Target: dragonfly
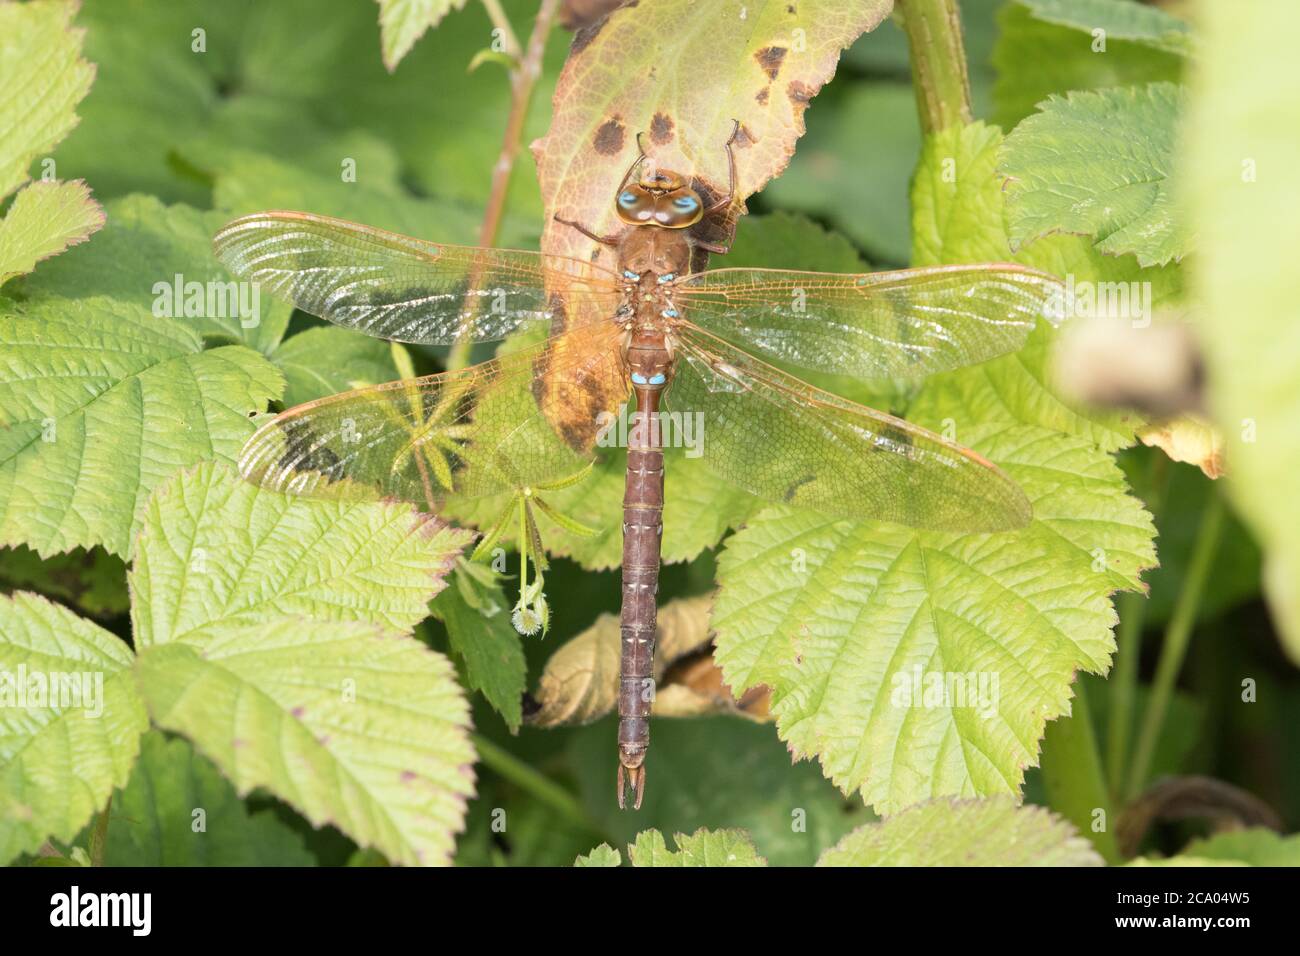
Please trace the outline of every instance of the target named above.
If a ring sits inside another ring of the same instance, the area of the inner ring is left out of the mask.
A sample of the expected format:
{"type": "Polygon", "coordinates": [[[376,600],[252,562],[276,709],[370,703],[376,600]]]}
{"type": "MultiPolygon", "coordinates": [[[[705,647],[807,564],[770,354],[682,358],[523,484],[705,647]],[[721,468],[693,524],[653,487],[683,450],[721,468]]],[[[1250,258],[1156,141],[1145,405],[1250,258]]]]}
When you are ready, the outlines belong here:
{"type": "Polygon", "coordinates": [[[983,456],[915,424],[812,386],[785,368],[851,376],[872,382],[910,380],[985,361],[1021,348],[1040,317],[1052,320],[1061,285],[1054,276],[1015,264],[950,265],[854,275],[756,268],[691,269],[694,254],[727,252],[731,243],[700,239],[697,225],[729,214],[735,203],[735,158],[726,142],[730,187],[717,198],[683,174],[655,167],[642,148],[613,197],[618,229],[607,236],[555,214],[554,219],[614,253],[615,267],[548,253],[434,243],[305,212],[267,211],[235,219],[215,234],[214,252],[231,272],[334,324],[391,341],[431,345],[500,341],[520,333],[530,344],[500,349],[495,359],[457,370],[353,390],[287,409],[259,427],[239,455],[243,478],[283,493],[316,496],[358,493],[400,498],[434,511],[448,500],[514,492],[570,477],[606,452],[598,440],[613,417],[634,408],[627,438],[622,540],[617,804],[640,808],[645,790],[664,502],[664,413],[694,414],[703,429],[702,457],[715,476],[761,498],[834,516],[961,533],[1009,532],[1030,522],[1032,506],[1017,483],[983,456]]]}

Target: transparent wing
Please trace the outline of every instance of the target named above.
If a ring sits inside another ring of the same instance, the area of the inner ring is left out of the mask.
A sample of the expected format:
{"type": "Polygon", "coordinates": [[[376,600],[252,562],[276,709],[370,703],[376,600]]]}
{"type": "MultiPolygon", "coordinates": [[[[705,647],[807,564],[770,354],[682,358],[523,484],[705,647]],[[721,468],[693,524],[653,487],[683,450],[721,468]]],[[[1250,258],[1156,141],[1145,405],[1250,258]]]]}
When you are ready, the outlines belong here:
{"type": "Polygon", "coordinates": [[[961,532],[1008,530],[1024,526],[1031,519],[1031,505],[1017,485],[994,465],[973,452],[903,420],[869,409],[815,388],[753,358],[713,336],[687,324],[679,329],[677,361],[666,399],[671,414],[702,414],[696,427],[703,434],[703,459],[718,476],[762,497],[849,518],[888,521],[919,528],[961,532]]]}
{"type": "Polygon", "coordinates": [[[1053,276],[1009,263],[936,267],[857,275],[752,269],[718,269],[687,277],[676,286],[677,304],[695,324],[764,357],[808,369],[872,379],[915,378],[989,359],[1021,348],[1039,317],[1057,321],[1064,286],[1053,276]]]}
{"type": "Polygon", "coordinates": [[[539,345],[459,371],[374,386],[329,397],[289,409],[264,425],[247,441],[239,460],[240,474],[263,487],[292,494],[328,497],[388,495],[431,508],[451,493],[476,498],[568,476],[590,461],[599,430],[626,397],[629,386],[617,328],[612,323],[556,336],[539,345]]]}
{"type": "Polygon", "coordinates": [[[214,237],[214,253],[233,274],[253,282],[297,307],[336,324],[389,340],[423,344],[451,344],[459,340],[478,342],[500,340],[530,321],[550,321],[556,311],[551,295],[562,291],[567,309],[607,317],[617,309],[620,295],[611,272],[577,260],[531,252],[435,244],[337,219],[298,212],[275,211],[245,216],[226,225],[214,237]]]}

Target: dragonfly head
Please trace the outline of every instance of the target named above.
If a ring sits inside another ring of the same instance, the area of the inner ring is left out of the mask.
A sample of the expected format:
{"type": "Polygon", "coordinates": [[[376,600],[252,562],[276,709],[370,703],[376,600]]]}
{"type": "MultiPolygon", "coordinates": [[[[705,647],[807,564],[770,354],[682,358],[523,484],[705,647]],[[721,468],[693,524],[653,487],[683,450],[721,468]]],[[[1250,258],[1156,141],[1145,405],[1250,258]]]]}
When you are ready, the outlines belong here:
{"type": "Polygon", "coordinates": [[[645,171],[636,182],[625,184],[615,200],[617,214],[622,221],[630,225],[651,225],[672,229],[687,228],[702,219],[704,208],[700,196],[690,187],[684,177],[676,173],[657,169],[645,171]]]}

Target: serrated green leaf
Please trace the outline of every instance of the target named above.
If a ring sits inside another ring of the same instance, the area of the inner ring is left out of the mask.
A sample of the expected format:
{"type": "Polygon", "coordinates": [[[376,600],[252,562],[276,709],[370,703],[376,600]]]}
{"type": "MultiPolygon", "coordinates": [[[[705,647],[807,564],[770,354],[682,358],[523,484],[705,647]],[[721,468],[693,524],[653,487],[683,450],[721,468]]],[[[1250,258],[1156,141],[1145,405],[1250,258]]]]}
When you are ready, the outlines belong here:
{"type": "Polygon", "coordinates": [[[388,343],[335,326],[322,326],[305,330],[284,340],[269,357],[285,376],[286,386],[283,403],[288,407],[369,384],[377,384],[392,381],[399,378],[388,343]]]}
{"type": "Polygon", "coordinates": [[[1300,376],[1296,375],[1295,356],[1300,353],[1300,328],[1289,305],[1300,297],[1300,276],[1291,253],[1300,241],[1300,195],[1292,183],[1300,142],[1300,106],[1278,71],[1295,60],[1289,41],[1300,27],[1300,5],[1274,4],[1235,9],[1207,3],[1204,7],[1204,66],[1192,104],[1188,138],[1189,174],[1185,196],[1205,245],[1199,258],[1198,282],[1203,304],[1198,316],[1198,331],[1206,365],[1210,404],[1224,433],[1232,499],[1264,548],[1263,580],[1274,620],[1292,660],[1300,661],[1300,496],[1292,493],[1300,464],[1300,376]],[[1260,69],[1244,69],[1242,63],[1262,64],[1260,69]]]}
{"type": "Polygon", "coordinates": [[[452,528],[404,503],[364,503],[296,498],[267,491],[242,481],[228,466],[206,463],[163,484],[142,510],[140,535],[130,576],[134,637],[137,650],[188,639],[213,629],[265,623],[288,616],[330,621],[375,623],[397,631],[406,632],[427,615],[427,604],[441,589],[458,553],[473,537],[470,532],[452,528]]]}
{"type": "Polygon", "coordinates": [[[1135,254],[1140,265],[1163,265],[1183,257],[1191,248],[1191,236],[1174,205],[1171,181],[1176,173],[1174,152],[1178,121],[1186,103],[1182,88],[1170,83],[1155,83],[1146,87],[1074,93],[1049,98],[1038,113],[1021,122],[1004,143],[998,171],[1007,178],[1007,212],[1010,239],[1016,246],[1056,231],[1094,236],[1097,250],[1110,255],[1135,254]]]}
{"type": "Polygon", "coordinates": [[[1088,842],[1066,822],[1041,806],[1018,806],[1010,799],[935,800],[920,804],[879,823],[868,824],[851,833],[821,856],[818,866],[1101,866],[1105,863],[1088,842]]]}
{"type": "Polygon", "coordinates": [[[1253,866],[1288,867],[1300,866],[1300,834],[1284,835],[1262,828],[1252,828],[1244,830],[1225,832],[1194,841],[1185,847],[1179,855],[1198,859],[1240,863],[1253,866]]]}
{"type": "Polygon", "coordinates": [[[1103,31],[1106,38],[1136,41],[1153,48],[1180,54],[1192,53],[1192,33],[1185,22],[1156,7],[1129,0],[1016,0],[1039,20],[1091,33],[1103,31]]]}
{"type": "Polygon", "coordinates": [[[767,861],[759,855],[747,833],[735,829],[711,831],[701,829],[690,835],[676,834],[673,838],[678,850],[669,849],[661,833],[656,830],[643,831],[628,848],[631,864],[636,867],[724,867],[767,866],[767,861]]]}
{"type": "MultiPolygon", "coordinates": [[[[1011,260],[1056,274],[1080,289],[1110,283],[1137,290],[1134,301],[1140,301],[1142,292],[1149,290],[1152,310],[1177,297],[1181,291],[1181,273],[1176,265],[1142,270],[1133,257],[1102,256],[1085,238],[1059,235],[1036,239],[1012,253],[1002,224],[1004,196],[995,166],[1002,137],[997,129],[979,123],[947,130],[927,139],[913,185],[915,265],[1011,260]]],[[[922,406],[932,397],[944,396],[948,404],[963,403],[968,411],[953,420],[959,442],[964,421],[1002,420],[1043,426],[1087,439],[1110,451],[1133,444],[1141,419],[1133,413],[1079,408],[1060,397],[1052,386],[1050,368],[1051,352],[1057,333],[1042,325],[1020,352],[976,366],[929,378],[919,400],[922,406]]],[[[1151,318],[1133,313],[1132,319],[1151,318]]]]}
{"type": "Polygon", "coordinates": [[[384,63],[390,72],[394,70],[416,42],[426,31],[437,26],[452,9],[464,9],[466,0],[377,0],[380,10],[379,15],[384,63]]]}
{"type": "MultiPolygon", "coordinates": [[[[1069,713],[1069,686],[1077,669],[1105,673],[1113,649],[1111,591],[1141,588],[1138,571],[1154,563],[1153,526],[1109,457],[1085,442],[1037,428],[993,425],[963,431],[962,440],[1004,469],[1026,491],[1036,516],[1023,532],[995,535],[942,535],[883,524],[839,522],[811,513],[771,508],[730,539],[719,563],[720,592],[715,605],[716,658],[734,691],[765,684],[771,687],[779,731],[797,757],[818,756],[828,777],[847,792],[858,790],[879,813],[890,813],[931,796],[1018,793],[1026,766],[1035,765],[1045,721],[1069,713]],[[936,680],[942,691],[929,697],[936,680]]],[[[961,414],[962,409],[938,404],[931,413],[961,414]]]]}
{"type": "Polygon", "coordinates": [[[472,689],[480,691],[513,732],[522,724],[522,699],[525,688],[527,666],[520,637],[510,623],[509,605],[498,586],[487,587],[466,577],[460,584],[473,589],[480,608],[471,607],[460,586],[448,588],[440,594],[430,609],[446,626],[452,651],[464,663],[467,682],[472,689]]]}
{"type": "MultiPolygon", "coordinates": [[[[998,74],[994,89],[994,120],[1008,130],[1035,111],[1036,105],[1052,94],[1180,80],[1186,61],[1182,56],[1151,46],[1148,39],[1124,39],[1113,31],[1127,32],[1124,15],[1101,17],[1095,26],[1114,28],[1106,35],[1104,51],[1090,31],[1041,20],[1020,3],[1007,3],[998,14],[999,37],[991,58],[998,74]]],[[[1154,7],[1137,5],[1127,0],[1107,0],[1107,5],[1156,12],[1154,7]]]]}
{"type": "Polygon", "coordinates": [[[0,596],[0,863],[7,863],[19,854],[36,851],[48,837],[69,842],[128,777],[148,721],[131,673],[132,655],[127,645],[105,630],[40,596],[20,591],[11,597],[0,596]],[[49,690],[57,680],[60,693],[52,697],[49,690]],[[38,700],[34,695],[43,685],[47,692],[38,700]],[[75,684],[67,683],[68,675],[77,675],[75,684]]]}
{"type": "Polygon", "coordinates": [[[245,283],[236,283],[211,253],[211,237],[228,218],[217,212],[205,212],[182,205],[165,206],[153,197],[136,195],[107,202],[108,225],[90,241],[49,263],[24,282],[27,295],[35,297],[50,295],[78,299],[105,296],[149,310],[155,322],[168,317],[214,341],[243,343],[268,354],[283,337],[292,309],[245,283]]]}
{"type": "Polygon", "coordinates": [[[601,844],[593,849],[590,853],[578,856],[574,862],[574,867],[621,867],[621,856],[619,852],[607,844],[601,844]]]}
{"type": "Polygon", "coordinates": [[[104,863],[108,866],[309,866],[316,862],[304,846],[302,838],[267,809],[251,812],[211,762],[198,755],[186,741],[154,731],[143,735],[139,758],[126,785],[116,794],[112,805],[104,863]]]}
{"type": "Polygon", "coordinates": [[[33,184],[20,192],[0,225],[0,285],[14,276],[30,273],[39,262],[84,241],[104,224],[104,211],[90,196],[89,190],[82,181],[68,183],[42,182],[33,184]]]}
{"type": "Polygon", "coordinates": [[[469,711],[449,661],[408,636],[370,624],[279,617],[268,622],[242,626],[224,622],[171,642],[143,649],[136,666],[137,681],[156,724],[184,734],[230,778],[241,795],[262,786],[294,806],[316,825],[333,824],[363,847],[375,847],[396,863],[430,865],[449,862],[473,786],[473,751],[468,738],[469,711]]]}
{"type": "Polygon", "coordinates": [[[90,88],[96,69],[80,56],[84,30],[70,28],[78,4],[70,0],[37,0],[26,4],[0,4],[0,129],[5,131],[0,143],[0,201],[28,179],[28,168],[34,159],[60,142],[78,122],[74,110],[90,88]]]}
{"type": "Polygon", "coordinates": [[[138,509],[153,488],[175,470],[205,459],[233,460],[253,428],[248,417],[281,389],[280,374],[260,355],[240,345],[203,351],[199,333],[170,319],[157,318],[141,307],[99,297],[74,300],[43,297],[0,312],[0,365],[8,373],[0,386],[0,531],[0,544],[27,544],[44,556],[78,546],[103,545],[111,554],[128,555],[138,509]]]}

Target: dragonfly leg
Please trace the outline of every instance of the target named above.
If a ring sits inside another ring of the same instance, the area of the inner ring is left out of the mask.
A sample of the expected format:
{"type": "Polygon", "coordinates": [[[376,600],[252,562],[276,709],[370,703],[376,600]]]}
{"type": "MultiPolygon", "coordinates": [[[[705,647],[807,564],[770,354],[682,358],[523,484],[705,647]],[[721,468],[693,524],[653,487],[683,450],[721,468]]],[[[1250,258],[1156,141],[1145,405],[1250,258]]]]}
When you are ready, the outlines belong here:
{"type": "MultiPolygon", "coordinates": [[[[729,184],[727,193],[709,206],[705,211],[706,216],[719,210],[730,206],[734,198],[735,192],[736,168],[734,153],[732,145],[737,138],[740,130],[740,124],[738,120],[733,120],[733,130],[731,135],[724,146],[725,151],[727,155],[729,168],[729,184]]],[[[714,251],[725,252],[725,250],[710,250],[714,251]]]]}
{"type": "Polygon", "coordinates": [[[619,242],[619,236],[600,236],[578,222],[561,218],[557,213],[553,218],[556,222],[573,227],[588,238],[596,242],[604,245],[616,247],[619,242]]]}
{"type": "Polygon", "coordinates": [[[633,808],[639,810],[643,801],[645,782],[645,769],[643,764],[635,767],[627,767],[620,761],[617,771],[616,786],[619,809],[626,809],[625,794],[628,787],[632,791],[634,798],[633,808]]]}

